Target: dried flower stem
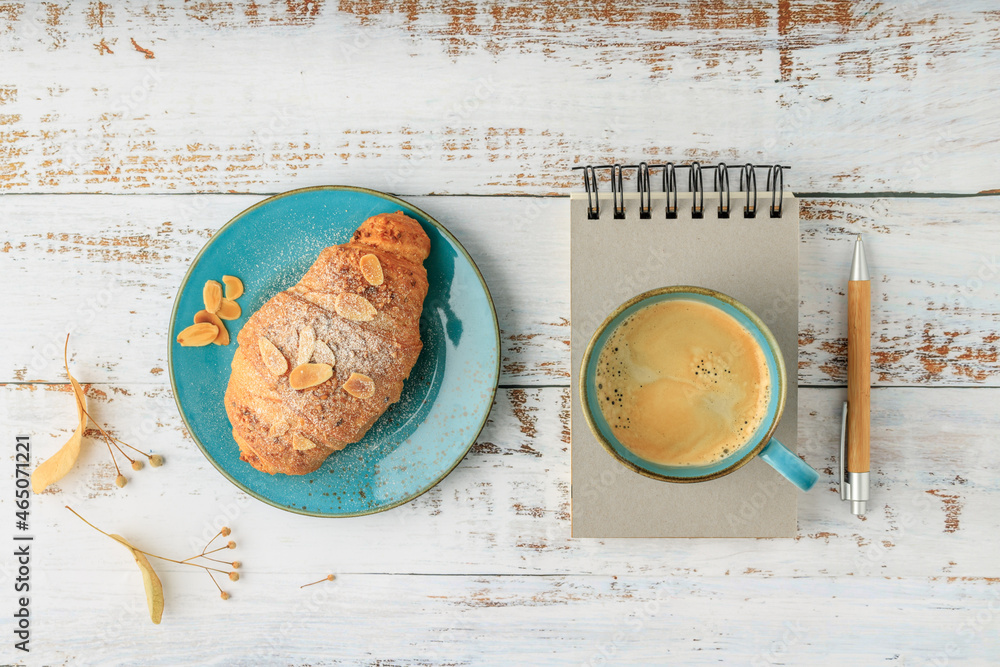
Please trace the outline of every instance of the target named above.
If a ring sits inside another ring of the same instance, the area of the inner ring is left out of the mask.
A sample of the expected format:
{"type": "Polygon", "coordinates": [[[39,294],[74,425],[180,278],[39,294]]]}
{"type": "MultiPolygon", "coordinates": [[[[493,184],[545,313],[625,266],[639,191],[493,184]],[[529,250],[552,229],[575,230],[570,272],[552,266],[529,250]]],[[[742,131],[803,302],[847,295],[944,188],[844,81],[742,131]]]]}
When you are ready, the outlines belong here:
{"type": "Polygon", "coordinates": [[[300,586],[300,589],[327,581],[333,581],[336,577],[332,574],[330,574],[320,580],[313,582],[300,586]]]}
{"type": "MultiPolygon", "coordinates": [[[[125,453],[117,443],[121,441],[111,435],[102,427],[94,419],[84,407],[83,412],[94,426],[98,429],[106,443],[108,444],[109,452],[111,452],[111,445],[114,444],[115,448],[119,450],[125,458],[131,462],[135,461],[125,453]]],[[[114,456],[112,452],[112,457],[114,460],[114,456]]],[[[117,469],[117,461],[115,464],[117,469]]]]}
{"type": "Polygon", "coordinates": [[[213,576],[210,571],[208,573],[213,583],[219,591],[221,595],[224,592],[214,578],[214,574],[213,576]]]}
{"type": "MultiPolygon", "coordinates": [[[[227,571],[195,563],[173,559],[148,552],[133,546],[136,551],[150,557],[177,564],[188,565],[201,568],[207,571],[213,571],[229,575],[227,571]]],[[[111,535],[100,529],[85,519],[78,513],[68,506],[65,507],[88,525],[106,536],[111,537],[111,535]]]]}

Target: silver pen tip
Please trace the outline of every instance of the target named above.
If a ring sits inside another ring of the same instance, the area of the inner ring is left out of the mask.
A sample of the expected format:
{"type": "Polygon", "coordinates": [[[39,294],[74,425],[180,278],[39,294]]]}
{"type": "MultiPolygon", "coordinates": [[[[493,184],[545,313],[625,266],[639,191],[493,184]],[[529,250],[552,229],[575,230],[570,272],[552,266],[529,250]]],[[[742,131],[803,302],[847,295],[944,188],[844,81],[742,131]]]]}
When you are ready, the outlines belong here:
{"type": "Polygon", "coordinates": [[[849,281],[869,281],[870,277],[866,255],[863,242],[860,234],[858,234],[855,245],[849,281]]]}
{"type": "Polygon", "coordinates": [[[858,516],[865,515],[867,511],[867,501],[863,500],[852,500],[852,513],[858,516]]]}

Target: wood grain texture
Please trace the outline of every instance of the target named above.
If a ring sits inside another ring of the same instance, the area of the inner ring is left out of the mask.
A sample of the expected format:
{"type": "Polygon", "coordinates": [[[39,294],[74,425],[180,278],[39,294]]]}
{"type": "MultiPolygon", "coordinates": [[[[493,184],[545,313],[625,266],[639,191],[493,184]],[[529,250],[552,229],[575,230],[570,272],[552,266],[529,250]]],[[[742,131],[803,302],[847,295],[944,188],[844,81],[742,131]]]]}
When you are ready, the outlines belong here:
{"type": "Polygon", "coordinates": [[[591,665],[683,663],[828,665],[837,660],[852,664],[991,664],[995,659],[1000,583],[982,580],[828,577],[808,581],[794,578],[613,576],[497,577],[367,575],[344,573],[326,587],[298,590],[303,575],[297,572],[253,570],[237,585],[232,599],[223,603],[200,573],[167,571],[163,576],[167,599],[162,626],[146,628],[140,582],[111,542],[104,544],[106,570],[80,569],[62,558],[45,585],[46,593],[58,587],[69,600],[89,602],[47,606],[34,659],[47,665],[342,665],[449,665],[546,664],[591,665]],[[108,612],[109,624],[96,632],[77,623],[78,616],[91,613],[95,597],[108,612]],[[856,621],[849,635],[832,631],[848,621],[856,621]],[[252,638],[232,629],[237,625],[255,629],[252,638]]]}
{"type": "MultiPolygon", "coordinates": [[[[36,573],[32,611],[36,617],[32,664],[332,664],[349,661],[407,664],[474,664],[530,660],[607,663],[656,661],[665,654],[692,662],[717,660],[828,664],[829,656],[873,660],[984,660],[999,649],[1000,569],[995,557],[1000,545],[999,491],[995,471],[1000,468],[998,389],[878,389],[874,391],[872,508],[864,520],[851,516],[837,494],[833,473],[842,390],[803,389],[800,407],[800,453],[824,475],[814,491],[801,497],[797,538],[756,540],[587,540],[569,538],[568,389],[560,388],[501,390],[486,429],[464,462],[435,489],[392,512],[353,519],[321,521],[282,512],[251,500],[221,477],[187,438],[165,386],[88,386],[92,413],[117,435],[163,454],[165,466],[135,473],[125,490],[113,487],[114,470],[95,440],[86,441],[80,465],[56,489],[33,500],[36,573]],[[183,556],[196,552],[221,525],[231,525],[243,577],[224,586],[234,597],[224,604],[202,573],[158,563],[167,596],[163,625],[149,630],[139,575],[126,551],[69,515],[66,503],[106,530],[115,530],[151,552],[183,556]],[[333,572],[338,581],[299,591],[297,587],[333,572]],[[849,636],[828,631],[849,617],[856,628],[849,636]]],[[[4,385],[0,397],[7,428],[32,434],[36,458],[56,449],[70,428],[73,396],[64,385],[4,385]]],[[[732,512],[741,521],[754,511],[754,497],[732,512]]],[[[0,512],[12,510],[8,496],[0,496],[0,512]]],[[[5,643],[4,661],[17,658],[5,643]]]]}
{"type": "Polygon", "coordinates": [[[868,472],[870,465],[870,448],[871,328],[871,298],[870,281],[848,281],[848,371],[847,459],[846,472],[868,472]]]}
{"type": "MultiPolygon", "coordinates": [[[[1000,577],[1000,518],[995,511],[1000,495],[995,470],[1000,469],[1000,416],[995,410],[1000,390],[877,388],[873,393],[871,502],[865,519],[853,518],[837,492],[835,467],[844,390],[802,389],[799,410],[799,452],[822,476],[815,489],[799,498],[799,535],[794,539],[741,540],[575,539],[570,538],[569,392],[566,388],[502,389],[486,427],[464,462],[438,486],[416,500],[393,511],[359,519],[320,521],[283,512],[249,499],[218,474],[186,434],[166,386],[89,385],[88,394],[93,417],[109,424],[118,438],[161,454],[168,462],[161,468],[127,473],[131,480],[123,491],[113,486],[115,471],[101,442],[87,439],[79,465],[55,491],[36,497],[34,513],[39,535],[48,536],[45,549],[62,550],[61,534],[91,537],[67,518],[64,503],[86,512],[89,519],[126,536],[141,535],[153,549],[196,549],[225,522],[232,526],[255,559],[270,559],[266,571],[280,571],[283,564],[321,575],[332,567],[352,572],[407,574],[593,574],[816,577],[828,576],[947,577],[1000,577]],[[168,502],[172,523],[155,530],[168,502]]],[[[55,451],[73,427],[72,395],[65,385],[4,385],[1,395],[8,427],[34,435],[36,459],[55,451]]],[[[85,562],[99,563],[105,546],[102,540],[73,538],[73,553],[85,562]]],[[[737,522],[752,520],[758,498],[750,497],[728,517],[737,522]]],[[[762,497],[784,481],[774,472],[758,491],[762,497]]]]}
{"type": "MultiPolygon", "coordinates": [[[[903,385],[1000,386],[1000,229],[994,223],[1000,211],[1000,197],[958,199],[808,199],[802,200],[798,376],[803,385],[842,386],[846,383],[846,284],[854,235],[865,233],[873,278],[873,381],[876,386],[903,385]]],[[[77,373],[86,381],[127,383],[160,382],[166,369],[166,329],[177,288],[193,256],[223,223],[261,197],[196,195],[179,197],[21,196],[0,198],[0,216],[8,227],[0,246],[0,260],[17,289],[3,294],[3,303],[19,316],[9,324],[11,345],[0,347],[0,381],[63,380],[60,359],[64,333],[72,331],[77,373]]],[[[564,198],[410,197],[410,201],[438,219],[456,234],[479,264],[493,295],[502,332],[502,384],[567,385],[569,376],[569,266],[568,201],[564,198]]]]}
{"type": "Polygon", "coordinates": [[[9,192],[274,192],[317,183],[349,183],[407,193],[554,193],[575,182],[571,164],[676,159],[792,163],[794,189],[816,192],[913,191],[977,192],[997,189],[998,123],[994,108],[999,84],[986,65],[1000,58],[1000,21],[991,3],[855,3],[823,0],[602,5],[549,1],[320,2],[185,2],[2,3],[0,14],[0,188],[9,192]]]}

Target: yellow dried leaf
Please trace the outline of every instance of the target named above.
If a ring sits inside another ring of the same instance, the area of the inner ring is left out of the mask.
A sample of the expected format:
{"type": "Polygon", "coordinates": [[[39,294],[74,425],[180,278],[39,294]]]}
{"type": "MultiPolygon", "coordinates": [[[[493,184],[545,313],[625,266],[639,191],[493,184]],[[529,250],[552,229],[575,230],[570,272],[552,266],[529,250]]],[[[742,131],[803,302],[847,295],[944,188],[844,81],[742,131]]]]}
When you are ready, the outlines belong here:
{"type": "Polygon", "coordinates": [[[202,310],[195,314],[193,322],[196,324],[203,323],[209,323],[214,325],[219,329],[216,337],[212,342],[217,345],[229,345],[230,339],[227,329],[217,313],[211,313],[206,310],[202,310]]]}
{"type": "Polygon", "coordinates": [[[359,262],[362,274],[366,281],[373,286],[379,286],[383,284],[384,280],[383,272],[381,264],[377,256],[373,254],[366,254],[360,258],[359,262]]]}
{"type": "Polygon", "coordinates": [[[244,289],[242,281],[235,276],[225,275],[222,279],[225,286],[225,298],[231,300],[235,300],[242,296],[244,289]]]}
{"type": "Polygon", "coordinates": [[[151,620],[155,624],[160,624],[164,607],[164,597],[162,584],[146,556],[129,543],[124,537],[111,533],[111,537],[130,550],[141,572],[151,620]]]}
{"type": "Polygon", "coordinates": [[[67,355],[68,341],[68,335],[64,349],[64,362],[67,374],[72,386],[78,415],[78,426],[67,442],[51,457],[38,466],[31,475],[31,482],[33,493],[40,493],[52,484],[63,478],[75,464],[79,456],[84,432],[88,422],[88,418],[86,414],[86,398],[83,390],[79,383],[69,372],[67,355]]]}
{"type": "Polygon", "coordinates": [[[234,301],[225,297],[221,302],[217,313],[223,320],[234,320],[239,318],[241,314],[241,307],[234,301]]]}

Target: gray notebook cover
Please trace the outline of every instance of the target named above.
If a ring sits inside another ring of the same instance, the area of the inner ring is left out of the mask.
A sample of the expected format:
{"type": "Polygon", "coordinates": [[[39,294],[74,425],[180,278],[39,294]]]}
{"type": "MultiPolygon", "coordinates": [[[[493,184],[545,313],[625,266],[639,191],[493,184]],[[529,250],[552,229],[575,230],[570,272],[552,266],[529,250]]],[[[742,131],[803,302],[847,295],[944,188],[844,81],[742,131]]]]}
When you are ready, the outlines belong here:
{"type": "Polygon", "coordinates": [[[638,195],[625,195],[626,219],[614,219],[611,193],[600,195],[600,220],[587,219],[587,195],[575,192],[571,197],[572,434],[572,536],[579,537],[790,537],[795,536],[798,490],[758,458],[732,473],[714,480],[690,484],[677,484],[651,479],[625,468],[596,441],[580,409],[579,368],[586,347],[601,322],[624,301],[649,289],[684,283],[711,288],[736,298],[756,313],[771,328],[783,353],[787,372],[787,403],[775,436],[794,451],[797,447],[798,201],[788,194],[783,198],[782,218],[769,218],[766,200],[762,198],[755,219],[742,216],[744,198],[732,195],[732,219],[717,218],[718,196],[705,194],[705,218],[691,219],[691,194],[680,193],[678,219],[667,219],[664,193],[652,195],[652,219],[640,220],[638,195]]]}

